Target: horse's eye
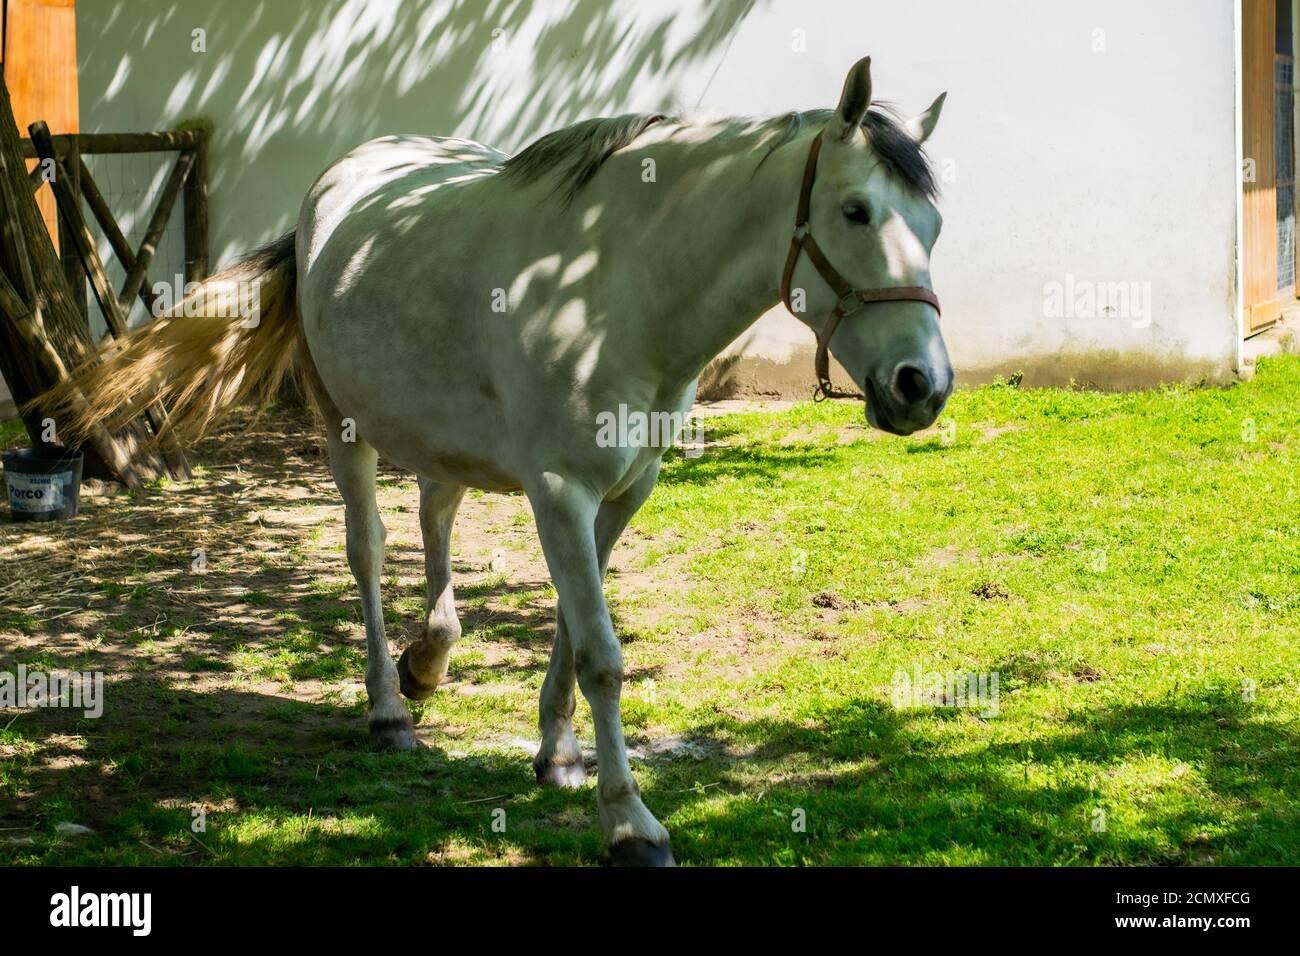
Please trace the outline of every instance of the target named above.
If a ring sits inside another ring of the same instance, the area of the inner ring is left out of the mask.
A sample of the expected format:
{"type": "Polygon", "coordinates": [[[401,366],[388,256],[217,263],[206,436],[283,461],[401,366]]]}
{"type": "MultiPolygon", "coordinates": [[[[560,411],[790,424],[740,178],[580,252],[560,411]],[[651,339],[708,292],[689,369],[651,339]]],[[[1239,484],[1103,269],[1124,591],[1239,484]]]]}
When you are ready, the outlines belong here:
{"type": "Polygon", "coordinates": [[[870,223],[870,215],[868,210],[865,205],[859,202],[848,202],[842,208],[843,214],[847,220],[855,224],[866,225],[870,223]]]}

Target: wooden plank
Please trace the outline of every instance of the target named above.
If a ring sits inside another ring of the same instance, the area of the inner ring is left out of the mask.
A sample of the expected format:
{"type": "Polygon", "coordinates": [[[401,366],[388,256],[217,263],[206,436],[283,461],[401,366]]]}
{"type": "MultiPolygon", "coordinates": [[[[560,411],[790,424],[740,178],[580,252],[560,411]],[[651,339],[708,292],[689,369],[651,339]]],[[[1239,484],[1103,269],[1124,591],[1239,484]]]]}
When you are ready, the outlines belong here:
{"type": "MultiPolygon", "coordinates": [[[[58,353],[43,333],[39,319],[30,310],[6,277],[0,271],[0,311],[11,327],[18,332],[29,354],[42,369],[48,382],[58,382],[68,379],[70,371],[58,353]]],[[[121,445],[101,423],[91,427],[88,442],[129,485],[136,486],[147,478],[124,451],[121,445]]],[[[74,401],[80,407],[84,401],[79,395],[74,401]]],[[[33,427],[29,424],[29,435],[33,427]]]]}
{"type": "MultiPolygon", "coordinates": [[[[7,85],[0,81],[0,270],[16,282],[22,280],[24,301],[28,305],[41,333],[69,370],[92,358],[94,348],[84,324],[72,303],[65,277],[29,186],[26,165],[21,156],[19,134],[14,122],[7,85]]],[[[104,427],[103,433],[91,432],[82,448],[86,454],[85,475],[122,481],[130,487],[167,474],[165,463],[149,444],[149,433],[140,421],[104,427]],[[107,435],[106,441],[97,439],[96,434],[107,435]]],[[[7,352],[8,365],[22,373],[10,382],[16,402],[31,402],[61,380],[50,378],[17,329],[10,321],[0,322],[0,349],[7,352]]],[[[38,404],[31,406],[25,421],[38,423],[43,411],[38,404]]],[[[40,430],[30,434],[35,443],[42,441],[40,430]]]]}
{"type": "MultiPolygon", "coordinates": [[[[65,234],[73,243],[110,331],[116,337],[123,337],[127,331],[126,322],[98,255],[93,237],[80,214],[80,208],[70,190],[68,174],[62,163],[56,160],[55,175],[51,182],[61,214],[66,222],[65,234]]],[[[53,160],[54,154],[49,142],[49,134],[44,123],[38,121],[29,126],[29,132],[41,158],[53,160]]]]}
{"type": "Polygon", "coordinates": [[[1244,155],[1254,174],[1243,185],[1243,227],[1244,319],[1246,334],[1252,334],[1280,318],[1282,305],[1278,294],[1274,91],[1276,16],[1275,0],[1242,0],[1243,119],[1244,155]]]}

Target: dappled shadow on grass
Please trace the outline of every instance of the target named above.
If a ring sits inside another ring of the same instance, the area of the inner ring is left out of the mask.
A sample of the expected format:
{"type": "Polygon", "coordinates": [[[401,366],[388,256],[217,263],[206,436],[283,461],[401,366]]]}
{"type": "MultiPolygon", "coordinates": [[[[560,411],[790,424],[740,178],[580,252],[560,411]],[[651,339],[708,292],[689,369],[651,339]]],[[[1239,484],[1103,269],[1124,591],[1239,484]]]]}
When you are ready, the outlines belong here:
{"type": "MultiPolygon", "coordinates": [[[[485,840],[483,797],[533,794],[527,757],[451,759],[437,746],[412,756],[371,752],[365,725],[365,645],[357,596],[342,547],[342,509],[309,419],[282,409],[273,419],[221,432],[193,456],[207,471],[194,482],[109,498],[96,496],[77,520],[42,526],[5,525],[0,536],[21,558],[7,564],[6,600],[18,592],[27,611],[0,619],[0,670],[99,671],[106,677],[106,716],[95,721],[61,709],[0,713],[0,856],[29,853],[48,859],[105,862],[204,862],[236,855],[240,861],[356,862],[339,847],[364,844],[372,861],[451,862],[465,849],[447,842],[485,840]],[[219,823],[205,837],[189,836],[190,809],[196,802],[244,822],[223,846],[219,823]],[[292,818],[301,805],[323,834],[315,850],[287,843],[276,820],[292,818]],[[101,836],[60,847],[51,827],[64,820],[91,825],[101,836]],[[7,838],[31,833],[39,840],[30,852],[7,838]],[[364,816],[374,838],[345,834],[364,816]],[[442,794],[452,808],[424,812],[442,794]],[[204,549],[205,568],[194,569],[194,548],[204,549]]],[[[466,638],[451,664],[449,694],[466,682],[532,690],[541,677],[553,638],[553,602],[542,581],[493,574],[458,560],[454,566],[464,594],[458,602],[466,638]],[[465,644],[485,648],[489,655],[465,653],[465,644]]],[[[401,541],[390,536],[383,589],[389,637],[399,648],[423,631],[423,559],[415,519],[419,501],[410,475],[384,468],[381,481],[410,503],[401,541]]],[[[580,827],[559,826],[557,844],[597,851],[590,819],[580,827]]],[[[440,717],[435,697],[420,733],[454,741],[464,731],[440,717]]],[[[497,838],[493,844],[514,862],[529,862],[533,843],[497,838]]],[[[536,846],[547,847],[545,817],[536,846]]],[[[490,846],[470,855],[492,858],[490,846]]]]}
{"type": "MultiPolygon", "coordinates": [[[[845,702],[803,720],[717,718],[688,733],[690,756],[674,751],[636,761],[647,804],[670,824],[681,863],[813,863],[882,865],[933,862],[1020,864],[1099,864],[1296,863],[1295,813],[1286,799],[1285,780],[1294,778],[1300,741],[1289,728],[1250,720],[1250,708],[1226,695],[1205,693],[1146,704],[1103,706],[1075,712],[1030,739],[970,745],[936,740],[936,720],[959,730],[974,718],[949,712],[901,711],[871,698],[845,702]],[[1160,781],[1135,807],[1098,786],[1118,766],[1150,758],[1185,765],[1203,781],[1203,794],[1221,804],[1164,798],[1160,781]],[[1048,780],[1048,768],[1079,767],[1075,774],[1048,780]],[[1108,814],[1104,833],[1090,827],[1098,808],[1108,814]],[[806,821],[805,833],[791,829],[796,812],[806,821]]],[[[430,746],[411,754],[377,753],[365,739],[363,706],[305,703],[235,690],[199,695],[140,674],[114,689],[114,706],[99,722],[52,710],[22,716],[26,734],[46,741],[39,764],[26,769],[25,794],[0,797],[0,828],[32,826],[31,832],[46,862],[171,863],[598,863],[604,858],[594,827],[594,793],[538,790],[525,753],[460,754],[439,729],[425,736],[430,746]],[[95,828],[96,836],[60,841],[51,830],[65,818],[95,828]],[[206,808],[207,830],[192,832],[193,811],[206,808]]],[[[22,849],[0,852],[22,863],[22,849]]]]}
{"type": "Polygon", "coordinates": [[[198,694],[140,675],[114,686],[104,717],[90,721],[68,711],[40,711],[21,715],[26,738],[43,741],[39,760],[24,768],[22,793],[0,793],[0,833],[29,835],[34,847],[0,840],[0,859],[24,863],[24,853],[40,854],[41,862],[161,864],[196,863],[452,863],[469,847],[475,858],[503,857],[514,863],[536,862],[548,849],[573,859],[598,858],[600,850],[589,819],[574,827],[563,822],[564,802],[536,791],[526,756],[452,757],[438,741],[408,754],[378,751],[367,742],[363,706],[340,706],[230,690],[198,694]],[[60,840],[53,826],[66,820],[93,828],[95,835],[60,840]],[[494,833],[492,811],[503,808],[509,822],[505,833],[494,833]],[[199,809],[204,813],[204,828],[197,832],[191,826],[199,809]]]}
{"type": "MultiPolygon", "coordinates": [[[[195,481],[88,499],[77,519],[44,525],[0,523],[0,546],[11,555],[0,567],[0,588],[6,607],[0,618],[0,669],[28,666],[103,670],[110,679],[146,667],[163,671],[231,672],[240,654],[245,669],[265,679],[336,679],[360,676],[365,654],[358,597],[343,551],[343,511],[314,422],[303,412],[283,408],[257,421],[241,419],[201,445],[193,457],[204,469],[195,481]]],[[[495,576],[480,582],[466,581],[466,573],[482,570],[454,563],[465,634],[489,631],[532,653],[516,677],[545,662],[553,635],[553,611],[548,601],[527,599],[547,583],[495,576]]],[[[399,647],[423,634],[424,554],[417,535],[391,536],[385,552],[384,596],[389,637],[399,647]]],[[[399,490],[407,526],[415,526],[419,498],[411,475],[381,466],[381,485],[399,490]]]]}
{"type": "MultiPolygon", "coordinates": [[[[948,711],[898,710],[879,700],[852,701],[827,710],[807,722],[720,719],[697,728],[691,738],[737,756],[665,768],[656,782],[671,795],[651,804],[691,823],[675,829],[680,856],[714,861],[893,865],[938,862],[1009,864],[1296,864],[1300,858],[1294,834],[1300,821],[1286,783],[1300,770],[1300,736],[1288,727],[1251,719],[1250,707],[1226,689],[1138,705],[1107,705],[1076,712],[1027,739],[963,746],[948,734],[936,741],[936,720],[969,725],[977,718],[948,711]],[[1149,792],[1122,801],[1103,786],[1123,765],[1151,758],[1177,765],[1171,777],[1151,783],[1149,792]],[[1190,773],[1203,782],[1198,793],[1180,797],[1179,780],[1190,773]],[[709,796],[708,786],[740,798],[695,808],[709,796]],[[807,833],[792,832],[792,815],[799,810],[806,818],[807,833]],[[670,794],[689,780],[686,793],[670,794]],[[767,781],[755,795],[757,778],[767,781]]],[[[985,740],[989,735],[972,728],[972,739],[985,740]]]]}
{"type": "Polygon", "coordinates": [[[849,464],[845,453],[841,448],[802,445],[782,446],[769,444],[760,446],[731,445],[710,445],[700,457],[690,458],[675,450],[668,454],[659,481],[663,485],[707,485],[723,479],[754,479],[775,483],[781,481],[783,473],[791,469],[832,469],[849,464]]]}

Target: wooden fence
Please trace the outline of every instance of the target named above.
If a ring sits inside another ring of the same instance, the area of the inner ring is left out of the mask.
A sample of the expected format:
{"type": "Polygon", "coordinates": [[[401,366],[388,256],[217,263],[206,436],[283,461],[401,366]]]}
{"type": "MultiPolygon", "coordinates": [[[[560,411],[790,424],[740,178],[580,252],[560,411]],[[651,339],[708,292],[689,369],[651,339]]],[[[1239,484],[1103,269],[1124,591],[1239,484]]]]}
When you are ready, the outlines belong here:
{"type": "MultiPolygon", "coordinates": [[[[166,132],[52,135],[44,122],[31,123],[27,140],[18,138],[7,87],[0,79],[0,321],[0,368],[20,406],[66,378],[70,369],[93,356],[86,291],[87,280],[113,337],[125,336],[130,309],[138,297],[152,313],[155,294],[147,276],[177,199],[184,196],[185,281],[195,282],[207,277],[209,267],[207,193],[207,130],[198,126],[166,132]],[[132,248],[83,158],[94,153],[174,152],[176,157],[138,247],[132,248]],[[126,274],[120,289],[113,289],[82,209],[90,209],[126,274]],[[34,197],[46,184],[52,189],[58,212],[56,237],[50,236],[34,197]]],[[[165,431],[166,411],[155,403],[139,421],[93,430],[86,446],[87,473],[115,478],[131,486],[164,474],[183,480],[191,474],[185,455],[165,431]]],[[[41,409],[33,407],[23,417],[33,444],[43,442],[41,409]]]]}

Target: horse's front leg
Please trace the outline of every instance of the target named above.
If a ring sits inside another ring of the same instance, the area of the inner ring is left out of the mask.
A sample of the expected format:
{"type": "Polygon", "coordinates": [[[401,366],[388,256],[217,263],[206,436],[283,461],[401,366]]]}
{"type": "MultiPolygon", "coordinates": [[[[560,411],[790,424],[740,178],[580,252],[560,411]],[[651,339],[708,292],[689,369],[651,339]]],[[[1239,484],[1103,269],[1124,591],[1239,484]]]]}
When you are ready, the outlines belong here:
{"type": "MultiPolygon", "coordinates": [[[[534,764],[538,783],[544,786],[579,787],[586,779],[581,751],[572,727],[572,717],[575,707],[575,675],[574,659],[563,607],[561,603],[557,606],[555,643],[540,696],[539,723],[541,742],[534,764]]],[[[595,537],[602,581],[606,572],[612,549],[632,517],[646,500],[656,484],[661,462],[657,458],[623,494],[600,505],[595,522],[595,537]]]]}
{"type": "Polygon", "coordinates": [[[620,699],[623,676],[622,656],[603,593],[602,568],[595,530],[599,501],[582,484],[549,473],[528,488],[545,557],[560,600],[579,686],[592,709],[599,769],[597,796],[600,825],[615,865],[673,865],[668,833],[641,802],[639,790],[629,768],[620,714],[620,699]]]}

